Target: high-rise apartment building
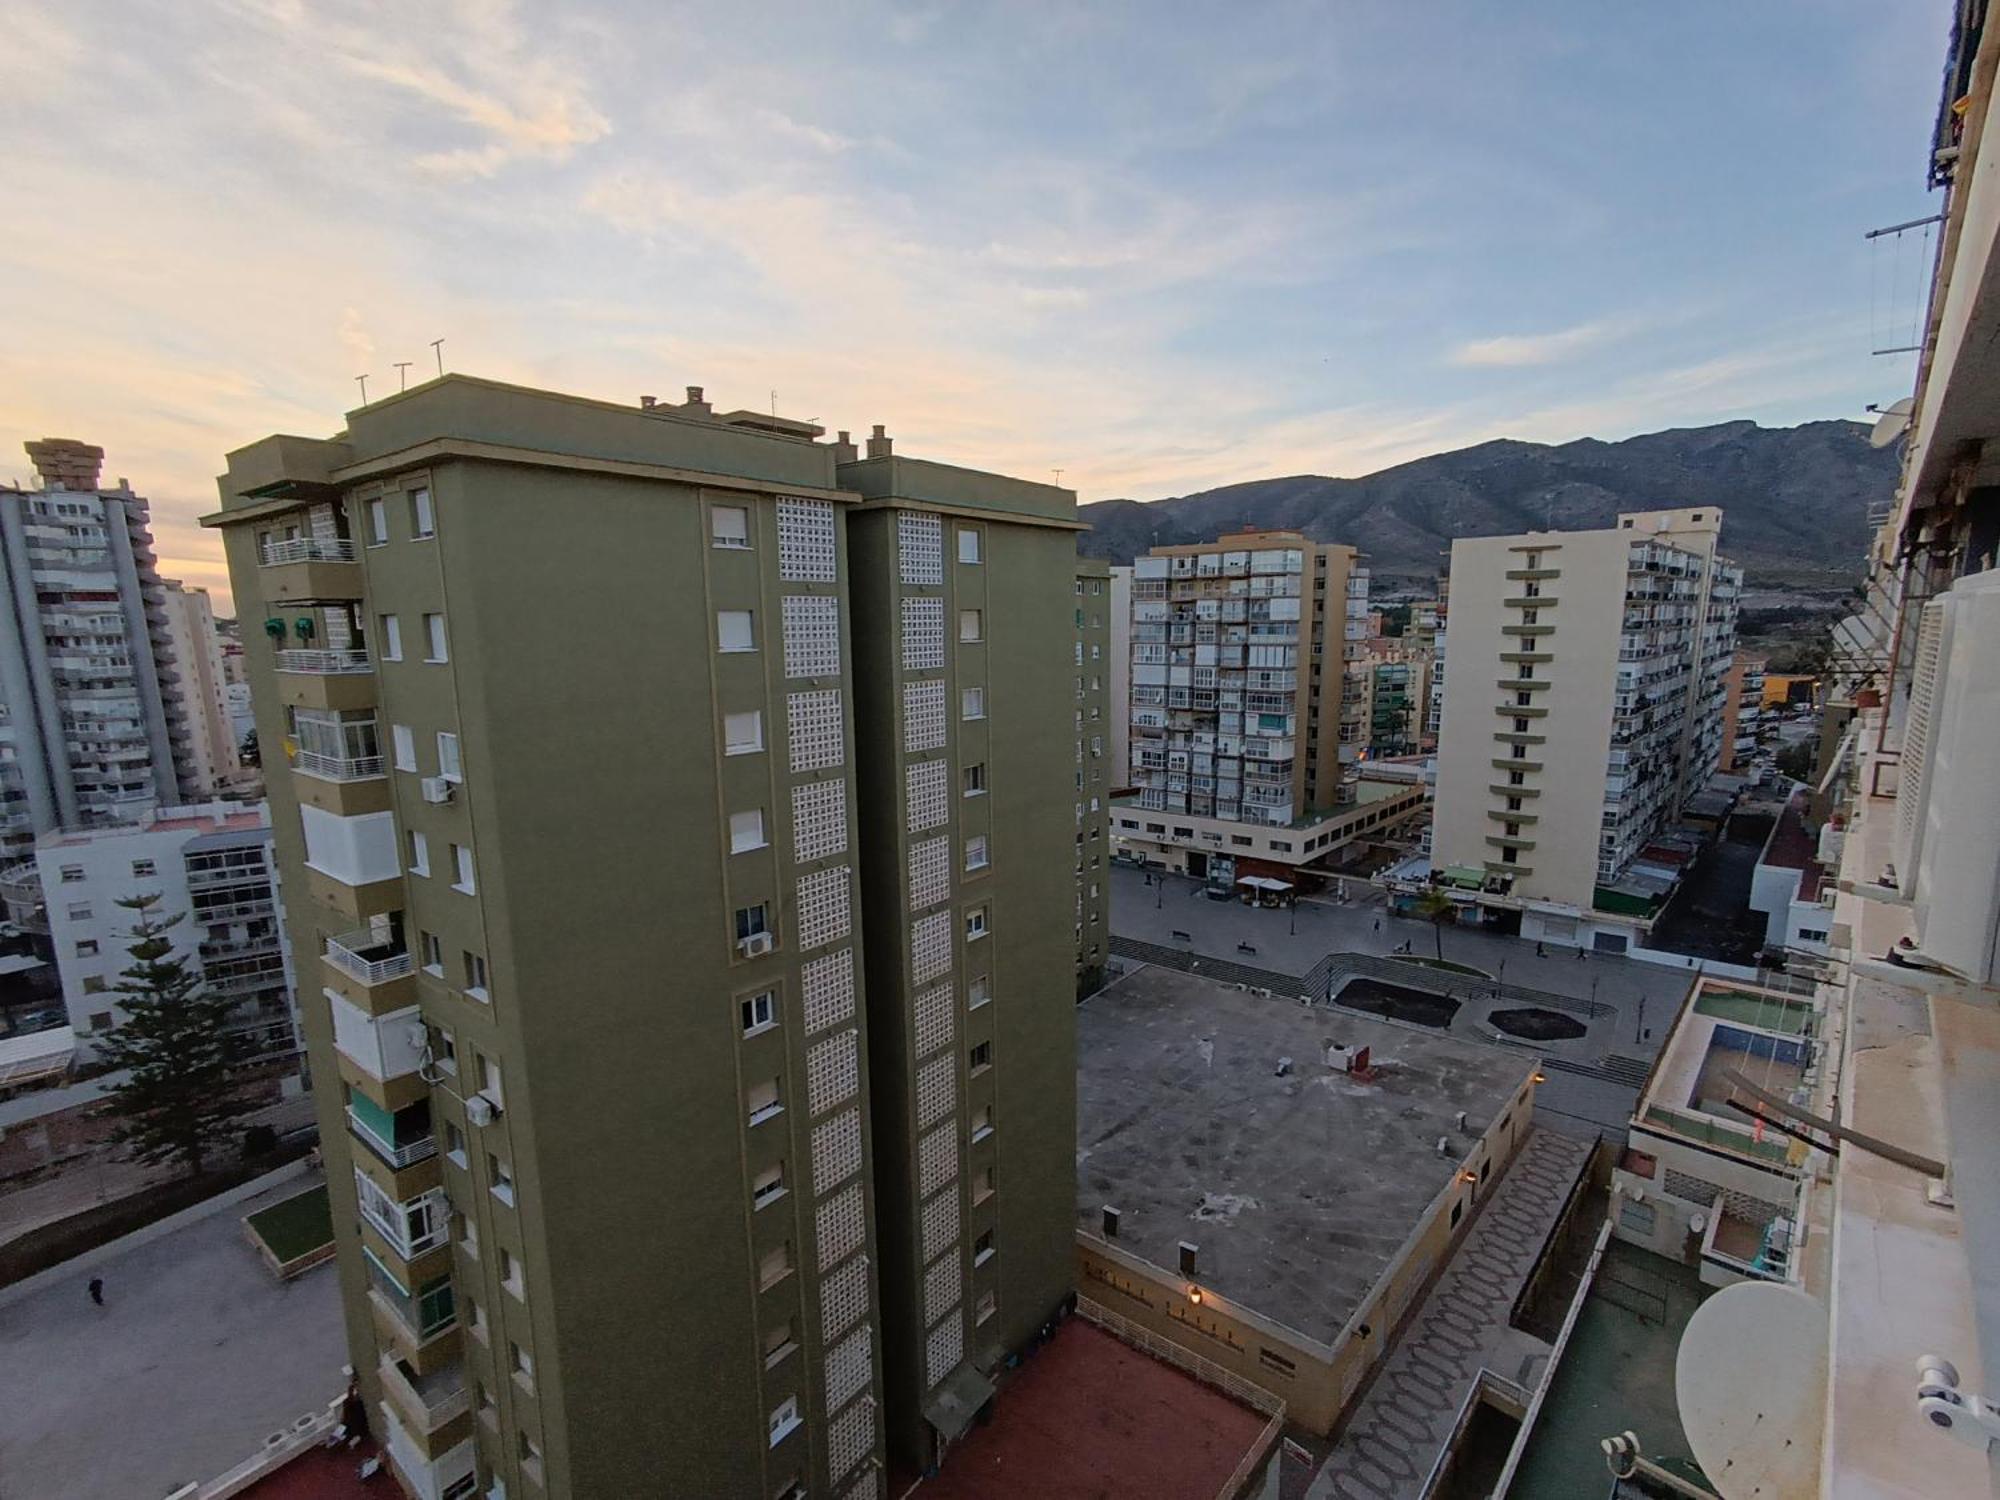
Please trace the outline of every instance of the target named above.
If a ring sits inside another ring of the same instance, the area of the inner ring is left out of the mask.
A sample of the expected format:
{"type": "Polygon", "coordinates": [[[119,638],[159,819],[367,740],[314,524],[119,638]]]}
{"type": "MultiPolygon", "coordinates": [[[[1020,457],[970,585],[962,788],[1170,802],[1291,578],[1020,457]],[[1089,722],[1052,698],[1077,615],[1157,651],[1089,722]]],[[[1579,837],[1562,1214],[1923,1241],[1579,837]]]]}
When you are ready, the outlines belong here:
{"type": "Polygon", "coordinates": [[[355,411],[334,439],[271,438],[231,455],[220,511],[249,668],[296,951],[318,957],[303,1016],[319,1090],[350,1346],[398,1476],[413,1495],[879,1495],[886,1442],[909,1464],[927,1462],[992,1398],[986,1374],[1052,1316],[1069,1290],[1073,1136],[1071,631],[1075,499],[1070,492],[897,456],[878,429],[864,457],[805,423],[688,400],[627,407],[451,375],[355,411]]]}
{"type": "Polygon", "coordinates": [[[1433,867],[1487,905],[1520,910],[1523,936],[1621,949],[1656,907],[1655,892],[1621,886],[1628,865],[1717,768],[1723,735],[1724,680],[1733,652],[1741,573],[1714,553],[1722,514],[1712,509],[1622,514],[1613,528],[1458,540],[1452,548],[1451,665],[1441,729],[1432,849],[1433,867]]]}
{"type": "Polygon", "coordinates": [[[1106,716],[1110,724],[1110,763],[1107,780],[1113,792],[1123,792],[1131,785],[1131,715],[1130,692],[1133,567],[1111,566],[1108,587],[1108,665],[1105,678],[1107,696],[1106,716]]]}
{"type": "Polygon", "coordinates": [[[1075,580],[1075,877],[1076,978],[1079,997],[1095,991],[1103,982],[1109,939],[1108,890],[1109,806],[1117,781],[1115,741],[1117,721],[1108,708],[1107,681],[1116,664],[1115,646],[1116,594],[1113,569],[1099,560],[1079,560],[1075,580]]]}
{"type": "Polygon", "coordinates": [[[227,1028],[246,1063],[281,1061],[298,1052],[291,958],[283,927],[266,809],[218,803],[157,809],[129,825],[53,834],[43,838],[36,853],[44,911],[72,1027],[84,1052],[123,1021],[114,987],[133,961],[128,950],[137,913],[117,903],[142,892],[159,895],[155,920],[181,919],[164,938],[212,993],[233,1001],[227,1028]]]}
{"type": "Polygon", "coordinates": [[[228,786],[239,774],[240,763],[226,697],[227,683],[222,647],[207,589],[163,579],[163,598],[170,642],[179,678],[180,696],[189,742],[189,773],[203,795],[213,795],[228,786]]]}
{"type": "Polygon", "coordinates": [[[1260,531],[1226,535],[1211,543],[1157,549],[1135,560],[1131,628],[1131,780],[1136,791],[1119,823],[1121,846],[1148,861],[1225,882],[1247,860],[1298,868],[1337,849],[1355,833],[1355,788],[1348,773],[1367,737],[1365,690],[1355,661],[1367,633],[1368,573],[1351,547],[1314,543],[1298,532],[1260,531]]]}
{"type": "Polygon", "coordinates": [[[102,827],[200,795],[170,642],[170,625],[150,535],[148,503],[122,479],[111,489],[101,485],[102,449],[65,438],[26,443],[41,482],[36,490],[0,489],[0,568],[5,578],[5,600],[0,602],[0,697],[8,710],[0,732],[0,853],[17,857],[27,854],[36,835],[60,828],[102,827]]]}

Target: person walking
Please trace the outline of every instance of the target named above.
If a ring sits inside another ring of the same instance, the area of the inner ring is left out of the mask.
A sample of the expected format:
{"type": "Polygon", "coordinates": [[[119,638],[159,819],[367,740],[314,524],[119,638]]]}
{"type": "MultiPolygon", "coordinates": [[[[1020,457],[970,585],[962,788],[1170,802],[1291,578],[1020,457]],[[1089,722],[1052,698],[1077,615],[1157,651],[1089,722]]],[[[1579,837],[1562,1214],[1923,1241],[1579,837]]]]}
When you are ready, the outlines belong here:
{"type": "Polygon", "coordinates": [[[1378,917],[1374,920],[1373,927],[1373,931],[1379,933],[1381,925],[1380,918],[1378,917]]]}
{"type": "Polygon", "coordinates": [[[105,1305],[104,1292],[104,1280],[100,1277],[92,1277],[88,1284],[88,1293],[94,1305],[101,1307],[105,1305]]]}
{"type": "Polygon", "coordinates": [[[1544,946],[1542,942],[1538,940],[1535,949],[1537,957],[1546,957],[1544,946]]]}

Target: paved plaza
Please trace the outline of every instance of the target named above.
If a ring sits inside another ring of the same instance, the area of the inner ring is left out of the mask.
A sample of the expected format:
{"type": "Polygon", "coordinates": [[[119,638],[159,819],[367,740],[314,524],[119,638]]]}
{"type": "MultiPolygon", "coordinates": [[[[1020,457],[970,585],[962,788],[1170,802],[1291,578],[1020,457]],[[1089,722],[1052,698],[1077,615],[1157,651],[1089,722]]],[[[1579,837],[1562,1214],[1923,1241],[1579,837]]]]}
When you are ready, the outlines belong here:
{"type": "Polygon", "coordinates": [[[1527,1142],[1353,1412],[1320,1473],[1307,1491],[1308,1500],[1416,1500],[1453,1426],[1461,1404],[1481,1368],[1530,1386],[1541,1373],[1520,1368],[1537,1354],[1546,1357],[1547,1346],[1508,1326],[1511,1305],[1537,1262],[1590,1149],[1585,1142],[1538,1128],[1527,1142]]]}
{"type": "Polygon", "coordinates": [[[299,1178],[43,1287],[0,1307],[0,1500],[135,1500],[167,1494],[183,1482],[211,1480],[261,1449],[267,1436],[339,1395],[347,1356],[335,1269],[329,1263],[283,1284],[264,1265],[243,1236],[240,1217],[312,1186],[312,1179],[299,1178]],[[92,1306],[86,1284],[93,1274],[105,1280],[105,1306],[92,1306]]]}
{"type": "MultiPolygon", "coordinates": [[[[1603,1007],[1582,1041],[1553,1043],[1538,1049],[1556,1062],[1538,1093],[1537,1110],[1542,1125],[1583,1135],[1622,1131],[1637,1097],[1634,1083],[1657,1053],[1693,977],[1686,971],[1617,956],[1550,947],[1538,956],[1534,942],[1449,926],[1441,933],[1445,959],[1482,970],[1507,984],[1603,1007]],[[1603,1076],[1598,1067],[1608,1057],[1618,1078],[1603,1076]],[[1572,1071],[1565,1063],[1584,1064],[1586,1072],[1572,1071]]],[[[1141,871],[1121,866],[1110,871],[1113,935],[1171,952],[1200,955],[1200,971],[1225,980],[1234,978],[1227,966],[1240,965],[1307,979],[1318,995],[1340,967],[1331,954],[1391,956],[1406,942],[1414,956],[1435,956],[1438,942],[1430,922],[1393,915],[1379,892],[1357,880],[1348,882],[1349,901],[1337,902],[1332,895],[1302,900],[1294,910],[1257,908],[1207,899],[1199,883],[1172,875],[1156,886],[1141,871]]],[[[1471,977],[1433,970],[1414,972],[1411,983],[1456,993],[1467,1001],[1450,1027],[1454,1035],[1490,1040],[1491,986],[1471,977]]]]}

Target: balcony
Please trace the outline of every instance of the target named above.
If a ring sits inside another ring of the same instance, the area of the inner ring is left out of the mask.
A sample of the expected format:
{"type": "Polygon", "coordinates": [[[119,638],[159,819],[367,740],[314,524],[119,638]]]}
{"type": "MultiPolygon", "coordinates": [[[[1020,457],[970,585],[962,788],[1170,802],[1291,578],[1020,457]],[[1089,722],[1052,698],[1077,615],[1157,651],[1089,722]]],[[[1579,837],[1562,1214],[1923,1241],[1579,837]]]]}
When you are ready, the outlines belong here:
{"type": "Polygon", "coordinates": [[[362,575],[353,541],[343,538],[306,537],[268,543],[260,552],[261,584],[265,600],[272,605],[288,605],[319,601],[350,601],[362,598],[362,575]]]}
{"type": "Polygon", "coordinates": [[[358,1108],[351,1101],[345,1109],[350,1128],[387,1166],[400,1169],[434,1157],[437,1151],[436,1138],[429,1125],[427,1109],[406,1109],[391,1116],[368,1105],[358,1108]],[[425,1119],[414,1124],[403,1117],[424,1114],[425,1119]]]}
{"type": "Polygon", "coordinates": [[[293,758],[294,768],[302,773],[337,782],[349,782],[385,776],[385,758],[379,755],[363,756],[338,756],[300,749],[293,758]]]}
{"type": "Polygon", "coordinates": [[[426,1433],[437,1432],[470,1411],[470,1395],[462,1364],[454,1362],[427,1375],[421,1374],[405,1362],[383,1355],[379,1368],[385,1393],[415,1428],[426,1433]]]}
{"type": "Polygon", "coordinates": [[[365,649],[287,648],[275,652],[276,669],[280,672],[319,676],[366,674],[373,671],[372,660],[365,649]]]}
{"type": "Polygon", "coordinates": [[[415,974],[414,955],[403,948],[399,941],[389,939],[370,928],[326,938],[323,958],[327,963],[362,984],[372,986],[384,984],[415,974]]]}
{"type": "Polygon", "coordinates": [[[259,563],[263,568],[303,562],[354,562],[358,556],[352,539],[337,538],[303,537],[267,543],[260,551],[259,563]]]}
{"type": "Polygon", "coordinates": [[[1506,607],[1527,609],[1555,605],[1558,601],[1556,596],[1541,594],[1530,594],[1505,597],[1502,602],[1506,607]]]}

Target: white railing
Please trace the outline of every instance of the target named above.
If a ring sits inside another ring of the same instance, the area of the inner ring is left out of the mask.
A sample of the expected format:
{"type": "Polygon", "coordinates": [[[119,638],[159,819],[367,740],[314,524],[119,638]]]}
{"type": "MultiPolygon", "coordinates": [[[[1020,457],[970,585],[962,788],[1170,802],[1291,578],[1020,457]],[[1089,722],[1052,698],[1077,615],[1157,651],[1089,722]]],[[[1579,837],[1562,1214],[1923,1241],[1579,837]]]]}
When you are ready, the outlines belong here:
{"type": "Polygon", "coordinates": [[[399,1147],[384,1141],[350,1105],[346,1112],[352,1131],[363,1139],[378,1156],[393,1167],[402,1168],[436,1155],[436,1136],[428,1135],[399,1147]]]}
{"type": "Polygon", "coordinates": [[[384,954],[385,941],[375,933],[365,930],[325,939],[324,958],[343,972],[363,983],[373,985],[414,973],[414,955],[408,952],[384,954]]]}
{"type": "Polygon", "coordinates": [[[268,543],[260,551],[260,566],[270,566],[315,561],[354,562],[357,556],[353,541],[348,539],[308,537],[268,543]]]}
{"type": "Polygon", "coordinates": [[[342,782],[376,778],[384,775],[385,759],[379,755],[364,757],[342,757],[305,750],[296,752],[293,764],[296,770],[328,780],[342,782]]]}
{"type": "Polygon", "coordinates": [[[318,675],[335,675],[367,673],[372,671],[372,661],[364,649],[290,648],[275,652],[277,671],[318,675]]]}

